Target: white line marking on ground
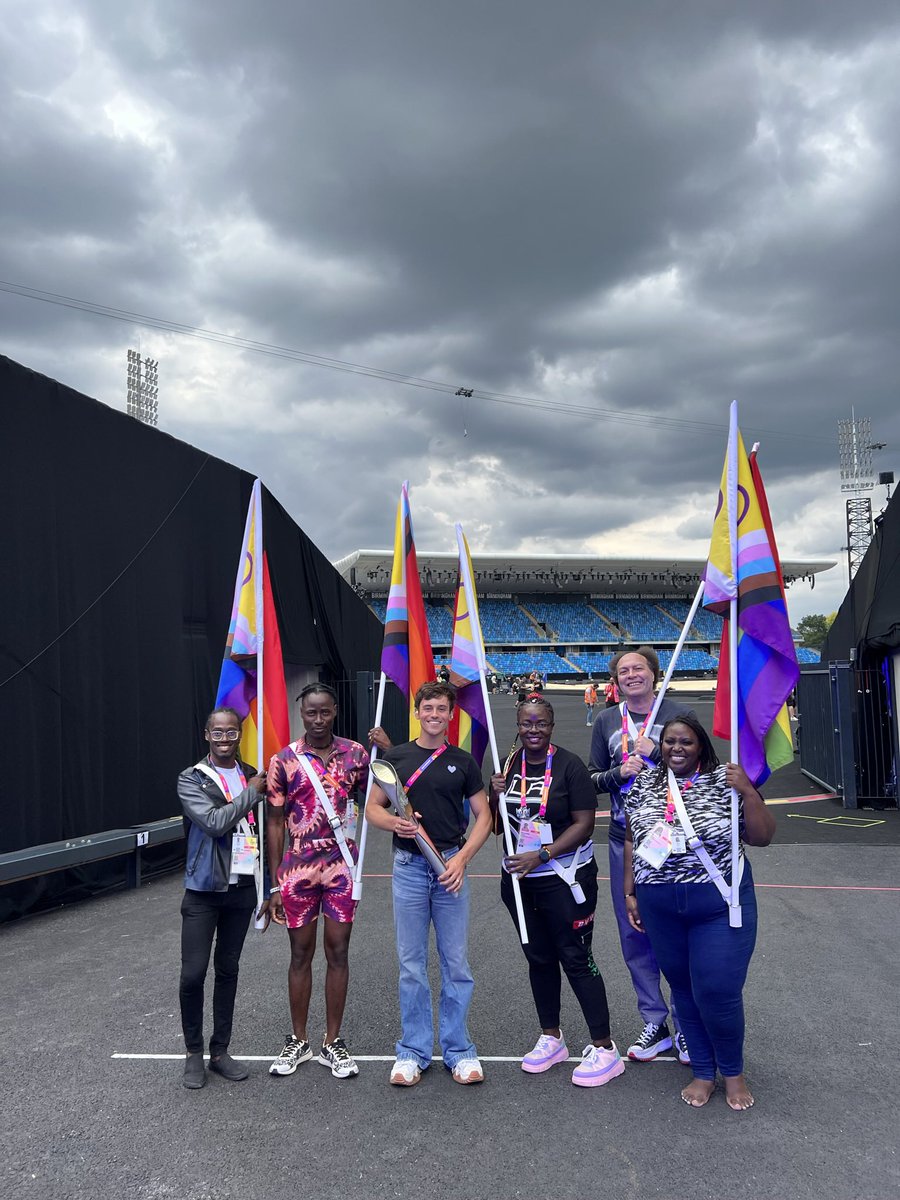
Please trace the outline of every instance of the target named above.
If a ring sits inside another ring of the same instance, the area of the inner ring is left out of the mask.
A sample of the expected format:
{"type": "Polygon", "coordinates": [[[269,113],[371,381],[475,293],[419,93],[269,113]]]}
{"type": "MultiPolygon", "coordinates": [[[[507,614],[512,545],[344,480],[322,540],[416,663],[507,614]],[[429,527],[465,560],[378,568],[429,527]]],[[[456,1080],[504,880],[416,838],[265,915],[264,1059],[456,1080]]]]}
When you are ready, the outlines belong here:
{"type": "MultiPolygon", "coordinates": [[[[110,1057],[119,1060],[182,1061],[186,1055],[181,1054],[127,1053],[115,1052],[110,1057]]],[[[354,1054],[353,1058],[359,1062],[378,1062],[393,1063],[396,1055],[366,1055],[354,1054]]],[[[480,1061],[498,1063],[521,1063],[523,1056],[494,1056],[478,1055],[480,1061]]],[[[254,1062],[273,1062],[277,1055],[232,1055],[237,1061],[254,1062]]],[[[677,1062],[674,1056],[660,1055],[652,1062],[677,1062]]],[[[581,1057],[571,1057],[565,1061],[576,1063],[581,1061],[581,1057]]],[[[441,1056],[432,1056],[432,1062],[442,1062],[441,1056]]],[[[630,1060],[623,1056],[622,1062],[626,1065],[630,1065],[630,1060]]]]}

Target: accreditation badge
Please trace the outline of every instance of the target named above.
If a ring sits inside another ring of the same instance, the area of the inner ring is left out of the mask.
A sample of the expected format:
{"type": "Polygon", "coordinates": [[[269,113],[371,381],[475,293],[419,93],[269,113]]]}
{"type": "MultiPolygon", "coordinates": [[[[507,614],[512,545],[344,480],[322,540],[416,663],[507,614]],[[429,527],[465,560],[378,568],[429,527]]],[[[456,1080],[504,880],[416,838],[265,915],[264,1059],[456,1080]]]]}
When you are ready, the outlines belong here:
{"type": "Polygon", "coordinates": [[[231,873],[239,875],[250,875],[254,874],[259,848],[259,838],[255,835],[236,834],[232,838],[231,873]]]}
{"type": "Polygon", "coordinates": [[[671,827],[671,853],[680,855],[686,853],[686,840],[684,832],[680,827],[671,827]]]}
{"type": "Polygon", "coordinates": [[[663,865],[672,852],[672,840],[671,829],[664,821],[658,821],[650,830],[635,852],[641,858],[653,868],[658,869],[663,865]]]}
{"type": "Polygon", "coordinates": [[[544,843],[542,839],[541,826],[547,823],[528,819],[520,821],[517,842],[517,854],[539,851],[544,843]]]}

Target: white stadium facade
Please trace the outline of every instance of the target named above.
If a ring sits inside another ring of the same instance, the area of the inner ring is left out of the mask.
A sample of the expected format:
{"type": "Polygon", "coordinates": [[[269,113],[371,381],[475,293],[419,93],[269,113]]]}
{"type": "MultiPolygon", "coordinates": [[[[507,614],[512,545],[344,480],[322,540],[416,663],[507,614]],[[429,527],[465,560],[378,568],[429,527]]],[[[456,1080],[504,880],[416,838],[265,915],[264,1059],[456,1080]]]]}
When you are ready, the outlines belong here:
{"type": "MultiPolygon", "coordinates": [[[[667,667],[698,587],[705,560],[601,558],[581,555],[520,555],[494,553],[473,555],[473,566],[487,660],[491,669],[504,676],[537,670],[552,679],[604,678],[611,656],[626,647],[649,644],[658,652],[663,670],[667,667]]],[[[454,553],[418,553],[419,572],[436,663],[448,660],[450,650],[458,560],[454,553]]],[[[383,621],[392,568],[392,551],[360,549],[333,564],[338,571],[383,621]]],[[[693,621],[676,669],[677,675],[702,677],[716,671],[722,620],[700,608],[693,621]]],[[[816,574],[834,567],[833,561],[783,561],[785,584],[814,583],[816,574]]],[[[799,650],[801,661],[817,661],[817,653],[799,650]]]]}

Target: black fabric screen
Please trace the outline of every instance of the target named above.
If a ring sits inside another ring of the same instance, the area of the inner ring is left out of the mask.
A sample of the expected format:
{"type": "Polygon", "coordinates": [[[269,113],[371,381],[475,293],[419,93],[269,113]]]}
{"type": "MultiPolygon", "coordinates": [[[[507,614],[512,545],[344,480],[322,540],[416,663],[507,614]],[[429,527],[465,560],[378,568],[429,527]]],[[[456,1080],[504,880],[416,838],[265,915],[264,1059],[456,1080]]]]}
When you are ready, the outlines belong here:
{"type": "Polygon", "coordinates": [[[900,644],[900,506],[897,492],[892,498],[877,526],[872,540],[833,623],[821,652],[822,662],[848,661],[850,648],[856,648],[860,667],[879,662],[885,651],[896,649],[900,644]]]}
{"type": "MultiPolygon", "coordinates": [[[[1,488],[4,546],[0,591],[0,711],[5,745],[0,852],[167,817],[177,812],[174,777],[202,751],[202,722],[215,698],[252,475],[0,356],[0,409],[3,421],[1,488]]],[[[263,489],[264,530],[285,662],[320,667],[324,677],[349,678],[359,670],[378,670],[382,632],[380,623],[275,499],[263,489]]]]}

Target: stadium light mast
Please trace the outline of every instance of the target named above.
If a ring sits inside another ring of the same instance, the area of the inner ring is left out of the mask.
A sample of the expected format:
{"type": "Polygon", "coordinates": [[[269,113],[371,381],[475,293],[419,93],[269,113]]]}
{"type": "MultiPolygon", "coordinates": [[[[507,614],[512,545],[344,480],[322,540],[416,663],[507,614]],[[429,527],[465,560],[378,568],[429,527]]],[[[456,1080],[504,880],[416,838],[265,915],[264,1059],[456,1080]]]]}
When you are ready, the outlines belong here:
{"type": "Polygon", "coordinates": [[[851,419],[838,421],[841,491],[848,494],[846,503],[847,546],[849,577],[852,581],[871,541],[873,534],[871,497],[862,493],[872,492],[875,485],[873,451],[883,448],[884,443],[872,443],[871,422],[869,418],[856,418],[855,409],[851,407],[851,419]]]}
{"type": "Polygon", "coordinates": [[[156,428],[158,421],[158,362],[147,357],[142,360],[139,351],[129,349],[127,353],[127,413],[142,423],[156,428]]]}

